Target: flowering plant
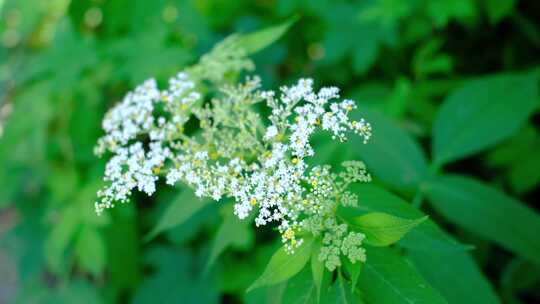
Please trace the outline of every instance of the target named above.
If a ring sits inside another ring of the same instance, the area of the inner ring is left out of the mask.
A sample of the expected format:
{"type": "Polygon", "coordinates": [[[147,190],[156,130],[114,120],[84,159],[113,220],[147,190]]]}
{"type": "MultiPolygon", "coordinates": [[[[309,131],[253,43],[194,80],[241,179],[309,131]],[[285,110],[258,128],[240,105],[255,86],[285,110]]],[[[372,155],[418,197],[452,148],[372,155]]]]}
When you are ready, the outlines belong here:
{"type": "MultiPolygon", "coordinates": [[[[151,196],[156,190],[156,184],[161,177],[170,185],[181,183],[192,189],[197,197],[207,197],[219,202],[226,197],[234,200],[233,212],[240,219],[253,219],[257,227],[275,223],[283,244],[284,260],[290,255],[304,256],[306,252],[315,254],[314,261],[332,272],[345,261],[349,265],[365,262],[367,254],[362,242],[378,246],[386,246],[395,242],[422,220],[407,220],[380,213],[372,213],[350,220],[338,212],[340,208],[357,207],[358,195],[348,190],[351,184],[369,182],[371,178],[362,161],[343,161],[342,171],[335,173],[330,165],[310,165],[309,160],[316,152],[310,141],[313,134],[319,130],[327,132],[335,141],[344,142],[350,136],[359,136],[365,145],[371,136],[371,125],[363,119],[353,121],[348,115],[356,109],[356,102],[348,99],[341,100],[338,87],[326,87],[316,90],[312,79],[300,79],[294,85],[281,87],[278,93],[261,89],[260,77],[247,77],[245,81],[236,83],[234,75],[246,70],[252,70],[254,65],[246,56],[241,37],[233,36],[220,43],[196,64],[183,70],[169,80],[167,89],[160,90],[154,79],[146,80],[107,113],[103,121],[104,136],[100,138],[95,149],[96,155],[113,154],[106,166],[104,179],[109,183],[98,192],[99,200],[94,204],[98,214],[120,202],[126,202],[135,188],[151,196]]],[[[268,277],[268,269],[251,288],[276,282],[276,278],[268,277]]],[[[280,259],[280,252],[273,259],[280,259]]]]}

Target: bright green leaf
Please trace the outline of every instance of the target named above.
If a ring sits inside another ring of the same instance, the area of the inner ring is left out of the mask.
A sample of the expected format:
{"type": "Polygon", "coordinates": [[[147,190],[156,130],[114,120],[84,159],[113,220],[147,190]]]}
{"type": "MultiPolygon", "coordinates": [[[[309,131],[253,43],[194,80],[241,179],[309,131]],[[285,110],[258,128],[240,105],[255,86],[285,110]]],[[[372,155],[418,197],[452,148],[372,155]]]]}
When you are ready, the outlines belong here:
{"type": "Polygon", "coordinates": [[[388,246],[398,241],[409,231],[427,219],[428,216],[412,220],[398,217],[389,214],[378,212],[374,212],[357,217],[349,219],[348,222],[352,228],[365,234],[366,238],[365,242],[373,246],[388,246]]]}
{"type": "Polygon", "coordinates": [[[251,33],[242,35],[238,43],[238,46],[245,50],[248,55],[255,53],[266,47],[271,44],[282,36],[289,28],[293,24],[297,21],[298,17],[293,17],[280,24],[251,33]]]}
{"type": "Polygon", "coordinates": [[[502,246],[535,262],[540,264],[540,239],[538,235],[540,228],[540,216],[521,202],[508,196],[496,189],[470,178],[457,175],[453,176],[444,176],[428,184],[425,190],[430,201],[436,209],[454,223],[480,236],[495,242],[502,246]]]}
{"type": "Polygon", "coordinates": [[[171,228],[181,224],[209,203],[211,202],[211,200],[198,198],[194,195],[193,191],[189,189],[185,189],[174,199],[167,208],[157,224],[154,228],[145,238],[146,242],[152,239],[160,233],[171,228]]]}
{"type": "MultiPolygon", "coordinates": [[[[367,249],[367,260],[359,279],[360,289],[364,293],[364,297],[367,303],[387,304],[404,303],[422,303],[437,304],[448,303],[418,272],[410,261],[388,248],[378,248],[372,247],[367,249]]],[[[460,278],[456,276],[456,281],[460,278]]]]}
{"type": "Polygon", "coordinates": [[[435,162],[439,165],[463,158],[491,147],[514,134],[526,121],[538,104],[538,72],[519,74],[502,74],[485,77],[470,81],[451,93],[445,100],[436,117],[433,130],[433,153],[435,162]]]}
{"type": "Polygon", "coordinates": [[[286,252],[284,247],[281,247],[272,257],[263,273],[247,290],[248,292],[256,288],[264,286],[276,284],[284,281],[301,271],[309,260],[312,251],[313,239],[305,238],[303,244],[296,248],[293,254],[290,254],[286,252]]]}

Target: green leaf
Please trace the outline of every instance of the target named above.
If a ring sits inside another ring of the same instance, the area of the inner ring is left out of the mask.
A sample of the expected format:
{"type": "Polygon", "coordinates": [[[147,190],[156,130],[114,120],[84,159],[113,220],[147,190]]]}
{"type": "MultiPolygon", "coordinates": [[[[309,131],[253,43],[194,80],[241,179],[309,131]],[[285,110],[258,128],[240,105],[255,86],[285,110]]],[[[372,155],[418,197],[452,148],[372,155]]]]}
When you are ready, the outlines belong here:
{"type": "Polygon", "coordinates": [[[343,264],[345,269],[349,274],[351,279],[351,283],[352,291],[355,289],[362,269],[363,263],[358,262],[354,263],[352,263],[349,259],[345,258],[343,260],[343,264]]]}
{"type": "Polygon", "coordinates": [[[511,14],[514,7],[516,3],[516,0],[482,0],[481,2],[483,5],[492,24],[496,24],[502,19],[507,16],[511,14]]]}
{"type": "Polygon", "coordinates": [[[317,287],[312,277],[310,269],[306,267],[299,273],[288,281],[283,294],[282,303],[300,304],[317,303],[317,287]]]}
{"type": "Polygon", "coordinates": [[[82,268],[87,270],[94,275],[99,275],[103,271],[105,264],[106,254],[105,241],[96,228],[88,225],[85,225],[82,229],[78,237],[76,247],[76,253],[80,264],[82,268]]]}
{"type": "Polygon", "coordinates": [[[469,253],[464,251],[431,251],[412,249],[407,251],[407,256],[414,264],[422,276],[435,288],[440,292],[449,303],[495,304],[500,302],[493,288],[469,253]]]}
{"type": "Polygon", "coordinates": [[[444,176],[427,184],[425,191],[430,201],[437,210],[454,223],[480,236],[493,241],[504,247],[533,261],[540,265],[540,239],[538,235],[540,228],[540,216],[521,202],[506,195],[498,190],[471,178],[456,175],[452,176],[444,176]]]}
{"type": "Polygon", "coordinates": [[[441,107],[435,119],[433,133],[433,152],[435,163],[441,165],[470,155],[481,151],[493,146],[512,135],[523,125],[538,104],[538,72],[533,72],[519,74],[502,74],[480,78],[466,83],[448,96],[441,107]]]}
{"type": "MultiPolygon", "coordinates": [[[[409,260],[399,255],[389,248],[378,248],[370,247],[367,251],[367,260],[359,279],[360,289],[364,294],[364,299],[369,303],[385,304],[406,303],[427,303],[431,304],[448,303],[428,282],[426,282],[409,260]]],[[[460,278],[456,276],[456,281],[460,278]]]]}
{"type": "Polygon", "coordinates": [[[145,237],[145,241],[149,241],[162,232],[181,224],[212,201],[205,198],[197,198],[191,189],[184,189],[167,208],[161,216],[159,221],[152,231],[145,237]]]}
{"type": "Polygon", "coordinates": [[[363,303],[360,298],[360,295],[353,293],[355,287],[351,288],[347,282],[343,278],[340,271],[338,272],[338,276],[336,281],[329,289],[327,293],[326,292],[321,302],[325,304],[333,304],[337,303],[344,304],[358,304],[363,303]]]}
{"type": "Polygon", "coordinates": [[[326,269],[325,268],[324,262],[319,259],[321,245],[318,243],[314,245],[311,257],[311,270],[313,278],[313,281],[316,287],[317,293],[317,302],[319,302],[321,293],[322,287],[324,283],[323,281],[325,278],[326,269]]]}
{"type": "Polygon", "coordinates": [[[410,136],[391,121],[379,113],[361,107],[361,110],[354,114],[356,118],[364,118],[372,125],[373,131],[373,135],[367,144],[363,144],[358,136],[351,136],[354,149],[365,163],[372,174],[386,184],[399,188],[415,188],[425,178],[427,171],[426,158],[418,144],[410,136]]]}
{"type": "Polygon", "coordinates": [[[64,266],[67,261],[64,256],[69,245],[73,240],[80,226],[81,221],[80,220],[79,213],[75,205],[70,205],[61,211],[59,222],[55,224],[46,241],[45,248],[45,254],[48,264],[53,272],[58,273],[62,272],[64,266]]]}
{"type": "MultiPolygon", "coordinates": [[[[383,189],[372,184],[354,184],[349,188],[359,196],[358,206],[354,208],[345,208],[339,207],[338,214],[346,218],[357,217],[372,212],[382,212],[405,218],[419,218],[425,216],[424,214],[399,197],[383,189]]],[[[439,250],[456,251],[466,250],[466,247],[449,238],[432,220],[428,219],[409,232],[399,243],[401,245],[407,248],[412,248],[431,251],[439,250]]]]}
{"type": "Polygon", "coordinates": [[[368,213],[368,214],[353,218],[348,221],[352,228],[366,234],[366,243],[373,246],[388,246],[398,241],[409,231],[427,219],[427,216],[413,220],[397,217],[389,214],[378,212],[368,213]]]}
{"type": "Polygon", "coordinates": [[[295,16],[278,25],[272,26],[252,33],[241,35],[238,44],[238,46],[245,50],[248,55],[255,53],[263,49],[281,37],[289,28],[293,24],[299,19],[295,16]]]}
{"type": "Polygon", "coordinates": [[[521,303],[516,301],[520,294],[527,291],[528,289],[532,289],[540,283],[540,266],[533,264],[527,260],[517,257],[507,263],[503,270],[499,281],[501,286],[501,292],[506,303],[521,303]]]}
{"type": "Polygon", "coordinates": [[[137,288],[131,303],[136,304],[159,303],[179,303],[186,304],[207,303],[211,304],[215,303],[219,303],[219,296],[216,286],[215,277],[211,276],[207,276],[203,277],[195,275],[201,270],[202,263],[205,257],[196,252],[192,252],[187,248],[174,248],[162,246],[156,246],[147,251],[145,255],[145,261],[155,270],[152,274],[145,276],[145,278],[137,288]]]}
{"type": "Polygon", "coordinates": [[[140,282],[142,275],[141,253],[142,249],[140,242],[137,223],[138,225],[137,209],[135,204],[128,204],[119,208],[113,208],[108,212],[111,216],[113,225],[106,227],[104,235],[106,239],[107,259],[107,281],[119,290],[134,290],[139,287],[140,282]]]}
{"type": "Polygon", "coordinates": [[[312,247],[313,243],[313,239],[305,238],[303,244],[296,248],[293,254],[289,254],[286,252],[284,247],[281,247],[272,257],[263,273],[247,290],[247,292],[259,287],[276,284],[285,281],[302,270],[311,256],[312,247]]]}
{"type": "Polygon", "coordinates": [[[540,182],[540,157],[537,156],[537,152],[540,148],[540,131],[535,128],[532,124],[529,124],[509,140],[490,152],[486,160],[487,164],[501,170],[505,170],[506,174],[503,176],[509,184],[514,192],[521,194],[533,190],[540,182]]]}
{"type": "Polygon", "coordinates": [[[246,248],[250,246],[253,242],[253,233],[249,226],[250,220],[241,220],[233,214],[232,208],[224,208],[226,212],[225,218],[219,229],[215,236],[210,255],[205,268],[207,272],[221,253],[230,246],[234,246],[246,248]]]}

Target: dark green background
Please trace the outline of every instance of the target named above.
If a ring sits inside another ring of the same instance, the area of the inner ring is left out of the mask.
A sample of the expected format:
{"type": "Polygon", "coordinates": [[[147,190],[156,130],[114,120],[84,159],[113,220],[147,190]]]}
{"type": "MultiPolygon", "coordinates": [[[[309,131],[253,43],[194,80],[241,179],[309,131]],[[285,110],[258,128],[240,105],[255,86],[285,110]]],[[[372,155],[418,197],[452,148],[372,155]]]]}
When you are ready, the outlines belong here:
{"type": "MultiPolygon", "coordinates": [[[[131,0],[0,0],[0,303],[184,303],[247,302],[260,303],[268,290],[243,291],[261,272],[277,244],[274,232],[268,228],[257,231],[242,224],[232,230],[227,249],[208,272],[203,272],[209,250],[229,209],[216,204],[205,206],[187,220],[146,243],[143,238],[154,227],[171,201],[178,200],[179,190],[162,187],[154,197],[136,194],[132,202],[118,207],[103,217],[95,216],[93,209],[105,162],[92,154],[93,145],[102,133],[100,125],[104,112],[139,82],[155,76],[161,83],[232,33],[252,31],[284,21],[294,15],[301,17],[279,41],[253,56],[265,88],[275,89],[300,77],[313,77],[317,85],[336,85],[342,88],[342,96],[356,100],[374,127],[374,140],[365,147],[355,140],[334,149],[325,138],[319,142],[320,160],[335,163],[347,158],[365,160],[376,182],[417,206],[463,243],[474,245],[471,254],[504,303],[540,303],[539,217],[520,205],[538,210],[540,171],[540,118],[538,93],[540,53],[540,2],[532,0],[380,0],[376,1],[240,0],[157,1],[131,0]],[[464,175],[484,183],[475,189],[476,181],[448,180],[441,172],[464,175]],[[502,191],[515,198],[500,197],[502,191]],[[467,111],[477,111],[464,118],[467,111]]],[[[445,259],[432,262],[458,281],[464,273],[445,269],[445,259]]],[[[436,266],[420,271],[427,276],[439,272],[436,266]]],[[[453,294],[452,285],[445,294],[453,294]]]]}

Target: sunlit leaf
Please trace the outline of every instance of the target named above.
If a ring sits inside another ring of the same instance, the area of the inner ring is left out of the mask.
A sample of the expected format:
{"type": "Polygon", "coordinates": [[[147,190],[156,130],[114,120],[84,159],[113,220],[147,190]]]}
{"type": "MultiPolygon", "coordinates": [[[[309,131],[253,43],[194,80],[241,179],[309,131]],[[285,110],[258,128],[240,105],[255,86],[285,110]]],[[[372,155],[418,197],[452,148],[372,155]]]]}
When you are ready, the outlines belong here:
{"type": "Polygon", "coordinates": [[[389,214],[378,212],[373,212],[361,216],[348,219],[348,223],[352,228],[365,234],[366,238],[365,242],[370,245],[375,246],[388,246],[398,241],[409,231],[427,219],[427,217],[424,217],[416,219],[407,219],[394,216],[389,214]]]}

